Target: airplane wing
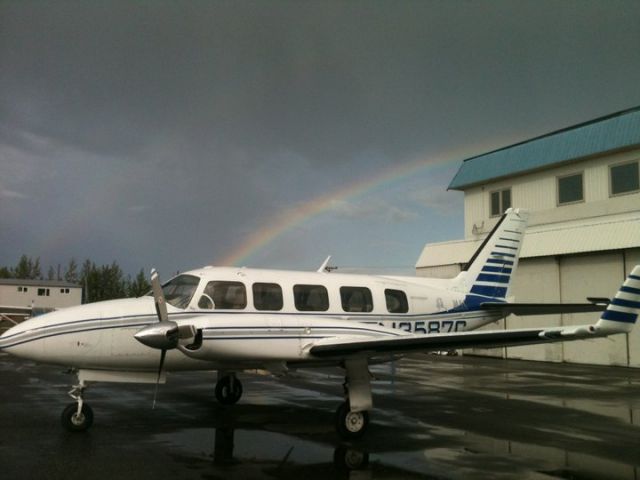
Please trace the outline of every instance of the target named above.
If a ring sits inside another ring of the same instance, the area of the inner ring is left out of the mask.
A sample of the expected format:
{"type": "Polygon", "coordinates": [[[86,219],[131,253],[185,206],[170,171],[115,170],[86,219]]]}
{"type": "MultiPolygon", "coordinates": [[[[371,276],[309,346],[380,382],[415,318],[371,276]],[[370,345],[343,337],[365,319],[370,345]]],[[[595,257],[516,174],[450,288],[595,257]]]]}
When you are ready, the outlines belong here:
{"type": "MultiPolygon", "coordinates": [[[[415,334],[392,337],[363,338],[353,337],[337,337],[325,338],[310,346],[309,353],[317,358],[341,358],[360,355],[371,357],[383,354],[400,354],[418,351],[424,352],[465,348],[488,348],[525,345],[605,337],[613,334],[630,332],[637,319],[640,308],[640,264],[632,271],[604,311],[598,322],[592,325],[506,330],[460,332],[423,335],[415,334]]],[[[538,307],[531,303],[531,309],[538,307]]]]}
{"type": "Polygon", "coordinates": [[[507,316],[511,314],[518,315],[539,315],[563,313],[571,313],[600,312],[605,310],[609,302],[608,299],[594,299],[598,302],[588,303],[517,303],[495,302],[484,302],[480,304],[480,308],[487,311],[500,312],[502,316],[507,316]]]}
{"type": "Polygon", "coordinates": [[[378,354],[401,354],[419,351],[426,352],[458,349],[463,348],[491,348],[524,345],[591,338],[607,335],[598,335],[590,330],[593,326],[585,326],[564,328],[503,330],[421,335],[408,335],[399,337],[376,339],[350,339],[335,337],[331,339],[324,339],[311,346],[310,353],[317,357],[342,357],[360,354],[371,356],[378,354]]]}

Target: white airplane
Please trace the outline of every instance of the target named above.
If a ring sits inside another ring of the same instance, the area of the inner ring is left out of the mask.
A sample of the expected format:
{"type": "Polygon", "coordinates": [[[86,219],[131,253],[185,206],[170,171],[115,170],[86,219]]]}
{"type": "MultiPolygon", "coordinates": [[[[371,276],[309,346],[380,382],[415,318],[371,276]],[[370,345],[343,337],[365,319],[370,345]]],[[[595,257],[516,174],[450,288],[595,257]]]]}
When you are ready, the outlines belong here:
{"type": "Polygon", "coordinates": [[[612,300],[592,299],[586,304],[520,304],[507,302],[520,251],[528,215],[525,210],[509,209],[474,255],[464,271],[452,279],[337,274],[324,271],[309,272],[207,267],[178,275],[161,286],[156,271],[152,271],[152,293],[141,298],[106,301],[64,309],[30,319],[10,329],[0,337],[0,350],[38,362],[70,366],[77,374],[78,382],[69,393],[74,400],[62,413],[62,425],[70,431],[85,431],[93,422],[93,412],[82,396],[90,382],[141,382],[163,384],[167,371],[218,370],[215,398],[226,405],[238,402],[243,388],[235,373],[249,369],[264,369],[279,375],[292,368],[338,366],[345,370],[345,400],[336,411],[336,431],[346,439],[361,436],[368,426],[372,399],[369,364],[388,362],[410,352],[429,352],[471,347],[500,347],[597,338],[631,331],[640,309],[640,265],[634,268],[612,300]],[[511,314],[604,311],[599,320],[591,325],[505,330],[473,330],[511,314]]]}

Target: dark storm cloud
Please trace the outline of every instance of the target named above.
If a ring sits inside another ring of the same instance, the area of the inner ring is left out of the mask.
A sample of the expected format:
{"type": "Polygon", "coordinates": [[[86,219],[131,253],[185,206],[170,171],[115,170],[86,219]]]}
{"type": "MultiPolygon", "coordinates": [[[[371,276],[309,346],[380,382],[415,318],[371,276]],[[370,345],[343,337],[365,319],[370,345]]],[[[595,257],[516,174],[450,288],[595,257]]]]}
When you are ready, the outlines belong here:
{"type": "MultiPolygon", "coordinates": [[[[147,255],[151,245],[164,256],[199,262],[215,257],[267,221],[278,210],[362,178],[393,162],[402,163],[469,145],[470,150],[496,147],[640,103],[640,67],[636,47],[640,42],[638,2],[159,2],[49,2],[0,0],[0,211],[9,260],[33,244],[32,237],[64,236],[62,231],[76,219],[86,222],[85,239],[76,241],[88,251],[107,251],[115,257],[147,255]],[[186,245],[190,252],[175,254],[178,245],[186,245]]],[[[396,219],[415,218],[415,212],[389,204],[386,209],[396,219]]],[[[335,210],[345,215],[362,214],[364,208],[345,203],[335,210]]],[[[428,206],[447,204],[415,194],[416,202],[428,206]]]]}
{"type": "Polygon", "coordinates": [[[4,2],[1,41],[3,109],[12,122],[43,135],[52,135],[95,152],[119,155],[139,151],[153,138],[164,135],[191,143],[203,154],[211,148],[227,154],[234,144],[258,151],[274,152],[290,149],[315,162],[342,162],[365,148],[400,156],[421,151],[425,136],[435,143],[452,140],[453,132],[429,130],[435,117],[451,131],[453,121],[475,122],[519,93],[534,94],[541,76],[561,83],[565,72],[579,70],[589,76],[592,61],[609,63],[611,78],[625,71],[624,62],[609,60],[606,48],[610,28],[620,20],[605,8],[564,8],[572,17],[557,16],[537,3],[510,2],[494,9],[489,3],[374,3],[318,3],[160,2],[4,2]],[[594,9],[604,34],[594,33],[594,9]],[[478,98],[499,91],[503,98],[478,98]]]}

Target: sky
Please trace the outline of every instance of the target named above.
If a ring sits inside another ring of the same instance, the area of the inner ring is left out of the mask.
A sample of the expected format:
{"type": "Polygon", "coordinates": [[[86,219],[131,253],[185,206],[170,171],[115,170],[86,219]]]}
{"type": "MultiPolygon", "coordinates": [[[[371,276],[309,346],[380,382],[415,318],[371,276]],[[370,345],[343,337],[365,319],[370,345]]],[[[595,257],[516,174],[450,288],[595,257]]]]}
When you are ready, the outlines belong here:
{"type": "Polygon", "coordinates": [[[640,104],[640,1],[434,1],[59,1],[0,0],[0,265],[15,265],[22,254],[40,258],[44,267],[89,258],[99,264],[118,262],[128,274],[155,267],[170,274],[210,264],[315,270],[329,254],[332,264],[348,271],[411,273],[424,244],[463,238],[463,193],[446,190],[463,159],[640,104]]]}

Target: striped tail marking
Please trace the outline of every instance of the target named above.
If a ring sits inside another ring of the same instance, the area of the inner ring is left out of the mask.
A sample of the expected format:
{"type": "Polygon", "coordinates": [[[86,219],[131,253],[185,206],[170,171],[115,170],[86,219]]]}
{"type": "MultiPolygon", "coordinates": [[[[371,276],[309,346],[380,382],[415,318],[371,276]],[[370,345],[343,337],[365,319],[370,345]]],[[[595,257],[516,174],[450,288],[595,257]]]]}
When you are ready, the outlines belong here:
{"type": "Polygon", "coordinates": [[[522,240],[522,233],[514,230],[504,230],[493,247],[480,272],[476,278],[472,287],[470,293],[489,297],[500,298],[505,298],[515,262],[519,251],[522,240]]]}
{"type": "Polygon", "coordinates": [[[616,294],[607,308],[603,313],[597,325],[600,328],[614,329],[619,331],[630,332],[637,319],[640,308],[640,265],[636,265],[616,294]]]}

